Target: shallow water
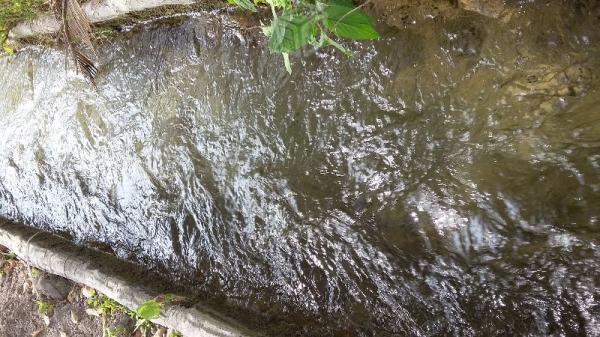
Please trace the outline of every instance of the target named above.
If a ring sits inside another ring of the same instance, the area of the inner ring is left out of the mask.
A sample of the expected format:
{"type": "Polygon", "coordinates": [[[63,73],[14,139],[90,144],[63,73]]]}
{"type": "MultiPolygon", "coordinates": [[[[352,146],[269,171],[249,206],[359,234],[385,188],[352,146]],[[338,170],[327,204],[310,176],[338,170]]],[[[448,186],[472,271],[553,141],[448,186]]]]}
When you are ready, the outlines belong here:
{"type": "Polygon", "coordinates": [[[274,336],[600,335],[600,43],[599,5],[577,1],[547,4],[542,1],[515,6],[511,15],[498,20],[473,15],[428,19],[403,29],[383,28],[385,39],[351,45],[357,54],[348,59],[333,51],[309,52],[294,58],[294,75],[288,76],[279,58],[219,14],[197,14],[172,23],[150,23],[137,27],[103,47],[97,93],[71,70],[66,72],[62,52],[37,46],[0,61],[0,216],[69,235],[80,244],[108,243],[117,254],[167,273],[207,302],[274,336]]]}

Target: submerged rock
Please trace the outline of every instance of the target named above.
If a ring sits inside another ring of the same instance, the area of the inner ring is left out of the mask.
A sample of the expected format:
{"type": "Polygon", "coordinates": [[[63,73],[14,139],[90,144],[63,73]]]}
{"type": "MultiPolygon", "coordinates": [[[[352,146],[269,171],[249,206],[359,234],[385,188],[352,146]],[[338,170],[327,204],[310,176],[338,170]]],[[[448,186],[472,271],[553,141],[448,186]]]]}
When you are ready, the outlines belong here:
{"type": "Polygon", "coordinates": [[[467,10],[471,11],[476,12],[485,16],[493,17],[495,18],[499,17],[505,8],[505,0],[459,0],[459,4],[461,8],[467,10]]]}

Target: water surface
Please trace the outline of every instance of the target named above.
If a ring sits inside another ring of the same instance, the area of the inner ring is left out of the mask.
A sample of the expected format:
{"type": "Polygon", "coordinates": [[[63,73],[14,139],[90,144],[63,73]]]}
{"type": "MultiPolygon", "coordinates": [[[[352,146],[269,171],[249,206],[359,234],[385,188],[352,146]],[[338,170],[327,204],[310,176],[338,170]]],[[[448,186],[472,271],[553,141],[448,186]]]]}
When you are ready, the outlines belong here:
{"type": "Polygon", "coordinates": [[[288,76],[279,57],[268,52],[262,43],[219,14],[198,14],[170,23],[153,22],[138,27],[103,46],[97,92],[71,70],[65,72],[65,56],[58,50],[33,46],[0,62],[0,215],[55,232],[66,233],[79,244],[108,244],[119,255],[167,273],[203,300],[274,336],[401,336],[600,335],[600,19],[596,1],[538,2],[512,6],[511,14],[497,20],[471,14],[423,20],[405,28],[383,27],[384,39],[350,45],[357,52],[349,59],[334,51],[307,52],[294,58],[294,75],[288,76]]]}

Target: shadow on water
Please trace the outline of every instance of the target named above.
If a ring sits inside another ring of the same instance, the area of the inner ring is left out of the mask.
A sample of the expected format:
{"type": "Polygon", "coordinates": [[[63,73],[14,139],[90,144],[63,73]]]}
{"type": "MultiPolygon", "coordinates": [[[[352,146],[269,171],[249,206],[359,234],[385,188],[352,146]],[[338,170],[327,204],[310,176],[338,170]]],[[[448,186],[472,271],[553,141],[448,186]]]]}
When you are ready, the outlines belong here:
{"type": "Polygon", "coordinates": [[[220,15],[200,14],[173,24],[149,23],[119,37],[103,53],[97,93],[71,72],[65,74],[63,54],[53,49],[33,47],[0,62],[0,215],[56,232],[69,233],[77,243],[103,242],[117,253],[168,275],[202,299],[275,336],[599,335],[600,231],[600,26],[595,2],[539,2],[514,7],[502,20],[468,15],[425,20],[414,26],[388,32],[380,42],[353,44],[357,55],[347,59],[328,49],[294,58],[295,73],[288,77],[279,59],[220,15]]]}

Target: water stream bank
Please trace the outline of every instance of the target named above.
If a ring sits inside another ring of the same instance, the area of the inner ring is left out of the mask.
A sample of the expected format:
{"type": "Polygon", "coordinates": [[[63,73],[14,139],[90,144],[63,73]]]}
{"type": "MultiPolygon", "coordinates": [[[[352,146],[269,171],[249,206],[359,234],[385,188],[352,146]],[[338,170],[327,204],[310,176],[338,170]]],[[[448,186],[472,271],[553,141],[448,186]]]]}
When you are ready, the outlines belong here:
{"type": "MultiPolygon", "coordinates": [[[[224,6],[223,2],[207,0],[203,1],[186,0],[104,0],[102,1],[88,1],[83,4],[82,8],[88,16],[91,23],[96,24],[104,23],[114,20],[123,20],[124,17],[135,14],[140,15],[145,12],[148,17],[159,17],[170,11],[169,7],[176,6],[178,12],[190,11],[193,5],[193,9],[207,9],[215,6],[220,7],[224,6]]],[[[51,34],[58,32],[60,28],[60,24],[52,13],[42,14],[33,20],[22,22],[10,30],[9,39],[18,39],[31,38],[38,35],[51,34]]]]}
{"type": "MultiPolygon", "coordinates": [[[[145,271],[133,264],[96,251],[75,246],[62,238],[13,223],[0,220],[0,246],[5,247],[28,265],[36,267],[45,272],[65,278],[73,282],[98,291],[134,312],[144,302],[177,290],[177,287],[169,286],[163,277],[145,271]]],[[[180,332],[187,336],[226,337],[251,337],[260,335],[240,326],[232,320],[220,317],[212,311],[189,302],[190,298],[182,297],[183,304],[168,304],[163,307],[158,318],[152,319],[153,322],[180,332]]]]}
{"type": "Polygon", "coordinates": [[[0,123],[0,215],[65,235],[81,245],[98,245],[172,278],[207,303],[234,313],[240,320],[260,327],[273,336],[509,335],[595,335],[600,331],[598,300],[600,180],[600,104],[600,36],[595,2],[549,3],[540,1],[522,5],[501,20],[471,14],[423,19],[416,25],[389,27],[380,41],[349,44],[357,53],[348,59],[331,50],[297,54],[298,71],[289,77],[279,59],[227,17],[213,13],[194,14],[175,21],[146,23],[116,37],[102,52],[97,92],[73,72],[64,70],[64,54],[53,48],[29,47],[9,59],[0,60],[0,123]]]}

